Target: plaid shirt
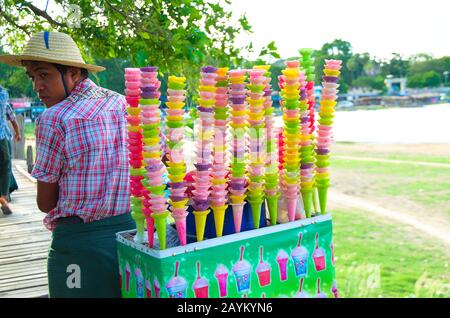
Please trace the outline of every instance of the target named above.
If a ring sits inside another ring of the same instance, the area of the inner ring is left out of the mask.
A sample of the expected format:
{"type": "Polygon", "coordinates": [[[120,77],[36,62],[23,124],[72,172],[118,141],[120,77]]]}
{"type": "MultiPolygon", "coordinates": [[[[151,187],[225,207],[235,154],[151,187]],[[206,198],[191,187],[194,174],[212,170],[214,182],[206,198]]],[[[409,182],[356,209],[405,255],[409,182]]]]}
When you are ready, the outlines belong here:
{"type": "Polygon", "coordinates": [[[8,124],[7,120],[12,121],[10,122],[15,121],[15,116],[13,110],[9,105],[8,102],[9,96],[6,90],[5,90],[0,87],[0,140],[5,138],[9,140],[12,138],[12,134],[8,124]]]}
{"type": "Polygon", "coordinates": [[[55,222],[58,218],[70,216],[79,216],[86,223],[130,212],[130,193],[126,122],[126,102],[123,96],[95,85],[90,79],[86,79],[75,87],[68,98],[44,111],[38,119],[36,127],[36,161],[32,174],[37,180],[50,183],[59,183],[59,199],[56,207],[48,213],[44,220],[44,225],[51,231],[55,226],[55,222]]]}

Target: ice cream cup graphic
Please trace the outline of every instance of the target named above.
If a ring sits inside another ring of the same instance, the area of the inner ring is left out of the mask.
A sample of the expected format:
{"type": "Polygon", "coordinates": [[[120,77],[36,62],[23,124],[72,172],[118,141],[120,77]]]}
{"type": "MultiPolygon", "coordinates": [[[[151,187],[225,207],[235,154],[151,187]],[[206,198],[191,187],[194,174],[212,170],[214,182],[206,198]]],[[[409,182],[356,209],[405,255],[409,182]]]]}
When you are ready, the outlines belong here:
{"type": "Polygon", "coordinates": [[[320,234],[316,233],[316,244],[315,249],[312,256],[314,263],[316,271],[322,271],[326,269],[326,255],[324,249],[319,247],[319,235],[320,234]]]}
{"type": "Polygon", "coordinates": [[[328,298],[326,294],[321,292],[320,287],[320,278],[318,278],[317,283],[317,291],[316,298],[328,298]]]}
{"type": "Polygon", "coordinates": [[[283,250],[281,250],[277,255],[276,260],[279,266],[280,278],[281,281],[283,281],[287,280],[287,264],[289,257],[289,255],[283,250]]]}
{"type": "Polygon", "coordinates": [[[308,256],[308,252],[306,248],[302,246],[301,247],[301,242],[303,234],[304,233],[300,233],[299,235],[298,244],[294,249],[292,252],[291,256],[294,263],[294,265],[295,273],[297,277],[302,276],[306,276],[307,272],[308,262],[307,263],[308,256]]]}
{"type": "Polygon", "coordinates": [[[175,265],[175,273],[173,278],[166,284],[166,288],[168,292],[169,296],[169,298],[186,298],[187,284],[185,279],[181,277],[178,276],[179,262],[177,261],[175,265]]]}
{"type": "Polygon", "coordinates": [[[251,270],[251,266],[247,261],[243,260],[243,256],[245,247],[241,245],[240,254],[240,258],[238,262],[234,265],[232,269],[236,279],[237,287],[238,292],[245,292],[249,290],[250,288],[251,270]]]}
{"type": "Polygon", "coordinates": [[[160,296],[160,286],[159,282],[156,277],[153,282],[153,286],[155,291],[155,298],[159,298],[160,296]]]}
{"type": "Polygon", "coordinates": [[[120,254],[118,258],[119,260],[119,271],[120,285],[119,285],[122,290],[123,282],[123,272],[120,260],[120,254]]]}
{"type": "Polygon", "coordinates": [[[207,280],[201,277],[200,272],[200,262],[197,262],[197,271],[198,273],[197,278],[193,286],[194,291],[196,298],[208,298],[208,289],[209,285],[207,280]]]}
{"type": "Polygon", "coordinates": [[[218,268],[216,270],[215,275],[219,285],[219,293],[220,297],[226,297],[227,295],[227,287],[228,273],[228,269],[222,264],[218,266],[218,268]]]}
{"type": "Polygon", "coordinates": [[[126,274],[126,291],[129,292],[130,283],[131,271],[129,263],[127,261],[125,270],[126,274]]]}
{"type": "Polygon", "coordinates": [[[310,295],[306,292],[303,291],[304,280],[303,276],[301,279],[300,277],[300,284],[298,292],[295,294],[294,298],[310,298],[310,295]]]}
{"type": "Polygon", "coordinates": [[[152,288],[151,283],[147,278],[145,282],[146,298],[152,298],[152,288]]]}
{"type": "Polygon", "coordinates": [[[136,288],[136,297],[139,298],[144,298],[144,277],[140,268],[139,262],[139,258],[137,255],[135,259],[136,261],[136,267],[134,272],[136,288]]]}
{"type": "Polygon", "coordinates": [[[256,269],[256,272],[258,276],[260,286],[262,287],[265,286],[270,285],[271,279],[271,269],[269,263],[263,261],[263,248],[261,245],[260,250],[260,261],[256,269]]]}

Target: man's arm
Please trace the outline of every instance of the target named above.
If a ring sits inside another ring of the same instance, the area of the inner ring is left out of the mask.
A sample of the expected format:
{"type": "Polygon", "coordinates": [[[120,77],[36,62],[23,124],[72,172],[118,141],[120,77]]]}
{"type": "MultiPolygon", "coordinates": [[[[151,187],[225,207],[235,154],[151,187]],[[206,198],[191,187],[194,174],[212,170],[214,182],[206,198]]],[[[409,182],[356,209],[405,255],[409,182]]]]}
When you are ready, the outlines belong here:
{"type": "Polygon", "coordinates": [[[21,136],[20,132],[19,127],[16,120],[12,121],[11,122],[11,123],[13,127],[15,133],[14,137],[16,141],[20,141],[22,137],[21,136]]]}
{"type": "Polygon", "coordinates": [[[57,205],[59,194],[59,190],[58,183],[49,183],[41,181],[37,181],[37,203],[38,207],[42,212],[47,213],[54,209],[57,205]]]}

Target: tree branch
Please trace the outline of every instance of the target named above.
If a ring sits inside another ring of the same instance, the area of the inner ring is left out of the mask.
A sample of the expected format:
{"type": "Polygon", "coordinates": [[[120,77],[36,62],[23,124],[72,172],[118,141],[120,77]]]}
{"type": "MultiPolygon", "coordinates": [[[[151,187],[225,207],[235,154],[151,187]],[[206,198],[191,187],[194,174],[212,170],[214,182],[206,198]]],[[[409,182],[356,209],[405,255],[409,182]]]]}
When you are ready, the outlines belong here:
{"type": "Polygon", "coordinates": [[[68,26],[64,23],[61,23],[53,19],[47,12],[42,10],[38,8],[32,4],[26,1],[22,1],[24,2],[20,3],[24,6],[29,8],[34,14],[43,18],[47,20],[50,24],[55,25],[59,27],[63,27],[65,28],[68,26]]]}
{"type": "Polygon", "coordinates": [[[3,11],[1,7],[0,8],[0,16],[3,16],[7,22],[8,22],[13,25],[17,28],[21,30],[28,35],[31,35],[30,29],[29,31],[25,26],[19,25],[15,20],[14,22],[13,18],[4,11],[3,11]]]}

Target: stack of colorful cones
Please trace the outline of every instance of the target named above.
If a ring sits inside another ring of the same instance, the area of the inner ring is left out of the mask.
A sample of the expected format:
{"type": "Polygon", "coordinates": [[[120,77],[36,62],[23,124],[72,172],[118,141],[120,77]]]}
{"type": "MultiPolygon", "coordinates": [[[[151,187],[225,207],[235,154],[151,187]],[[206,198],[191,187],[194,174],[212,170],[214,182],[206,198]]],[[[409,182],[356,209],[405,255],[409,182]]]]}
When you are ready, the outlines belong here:
{"type": "Polygon", "coordinates": [[[130,183],[132,216],[136,223],[137,231],[135,238],[137,242],[142,243],[144,239],[145,219],[143,212],[143,197],[145,193],[145,189],[142,183],[144,178],[145,170],[143,170],[143,157],[142,153],[143,149],[143,135],[139,115],[142,109],[139,107],[141,79],[141,72],[139,68],[125,68],[125,75],[126,99],[129,107],[127,108],[128,136],[129,161],[130,165],[130,183]]]}
{"type": "MultiPolygon", "coordinates": [[[[306,90],[308,99],[309,121],[310,133],[312,136],[312,141],[314,145],[316,141],[315,138],[316,122],[314,105],[315,107],[315,96],[314,92],[315,78],[315,74],[314,59],[312,56],[314,50],[305,48],[300,50],[301,58],[301,65],[303,70],[305,71],[307,84],[306,85],[306,90]]],[[[314,211],[318,212],[319,210],[317,202],[317,189],[315,185],[315,164],[314,169],[313,179],[314,183],[313,190],[313,199],[314,211]]]]}
{"type": "Polygon", "coordinates": [[[169,76],[168,81],[168,102],[166,102],[167,108],[167,121],[166,119],[168,142],[167,140],[168,150],[168,172],[170,195],[171,215],[175,221],[177,232],[182,246],[186,245],[186,227],[187,205],[188,199],[185,192],[187,188],[184,180],[186,173],[186,165],[183,152],[185,130],[184,117],[185,95],[186,91],[184,90],[186,78],[182,77],[169,76]]]}
{"type": "Polygon", "coordinates": [[[284,83],[281,95],[283,99],[283,119],[284,123],[283,132],[284,149],[283,154],[283,166],[282,183],[283,194],[287,201],[288,221],[294,221],[295,217],[297,204],[299,197],[299,185],[300,173],[299,164],[300,160],[299,145],[300,136],[301,138],[299,123],[300,114],[299,109],[300,105],[299,96],[299,91],[300,85],[299,78],[300,74],[298,61],[286,61],[287,68],[282,71],[284,83]]]}
{"type": "Polygon", "coordinates": [[[166,225],[168,213],[167,208],[167,201],[164,195],[164,187],[163,176],[164,170],[161,160],[160,127],[161,119],[159,107],[160,103],[159,99],[161,94],[159,91],[160,86],[160,82],[157,77],[157,67],[150,66],[141,68],[142,76],[142,91],[140,104],[142,109],[141,118],[142,124],[144,131],[144,159],[147,178],[146,185],[149,192],[148,200],[144,203],[146,207],[145,212],[147,223],[147,229],[149,242],[149,246],[153,248],[153,239],[155,227],[157,231],[159,241],[160,249],[166,249],[166,225]]]}
{"type": "Polygon", "coordinates": [[[228,186],[227,182],[226,149],[226,134],[228,119],[228,68],[218,68],[216,72],[218,76],[216,85],[217,88],[215,97],[216,101],[214,111],[214,125],[215,129],[214,134],[214,154],[212,174],[212,182],[211,207],[213,211],[215,224],[216,234],[217,237],[221,237],[223,233],[225,214],[227,208],[228,194],[227,188],[228,186]]]}
{"type": "Polygon", "coordinates": [[[314,151],[313,136],[310,132],[310,122],[308,106],[307,85],[305,72],[301,70],[299,75],[300,89],[300,118],[301,132],[299,145],[301,150],[300,158],[301,166],[300,172],[301,184],[301,191],[305,213],[307,218],[311,217],[313,206],[313,190],[314,182],[313,178],[314,168],[314,151]]]}
{"type": "Polygon", "coordinates": [[[266,71],[259,69],[254,69],[249,71],[250,79],[250,84],[247,86],[249,90],[247,101],[250,107],[249,115],[249,146],[250,154],[249,177],[249,186],[247,192],[247,200],[251,205],[254,228],[259,228],[261,215],[261,207],[264,200],[264,172],[266,156],[265,131],[264,105],[265,100],[264,95],[264,89],[266,85],[266,79],[263,75],[266,71]]]}
{"type": "Polygon", "coordinates": [[[316,166],[316,185],[318,190],[319,196],[320,209],[322,214],[326,214],[327,198],[327,193],[330,185],[329,158],[330,147],[332,143],[332,128],[334,109],[336,102],[339,84],[338,83],[342,61],[338,60],[325,60],[324,74],[322,83],[323,87],[321,97],[319,113],[319,121],[316,154],[316,166]]]}
{"type": "Polygon", "coordinates": [[[263,75],[265,79],[264,97],[265,99],[264,103],[266,139],[266,151],[265,174],[265,193],[271,224],[275,225],[277,221],[278,199],[280,195],[279,190],[279,157],[277,145],[278,136],[277,135],[277,131],[274,125],[275,121],[273,113],[272,101],[271,74],[269,71],[270,65],[259,65],[254,67],[254,69],[261,69],[265,71],[263,75]]]}
{"type": "Polygon", "coordinates": [[[199,89],[200,96],[198,102],[198,109],[199,119],[197,144],[195,165],[196,169],[194,177],[193,204],[196,228],[197,241],[203,241],[207,215],[210,213],[210,200],[209,196],[211,192],[211,176],[213,143],[212,141],[214,134],[214,112],[216,85],[217,71],[216,67],[209,66],[201,67],[201,77],[199,89]]]}
{"type": "Polygon", "coordinates": [[[229,98],[231,109],[230,135],[231,143],[230,147],[231,155],[231,175],[229,183],[230,187],[229,191],[233,213],[233,217],[235,228],[235,232],[240,232],[242,222],[243,208],[245,203],[247,183],[245,174],[246,170],[246,135],[245,131],[247,116],[247,109],[245,83],[246,75],[246,70],[231,70],[229,73],[229,98]]]}

